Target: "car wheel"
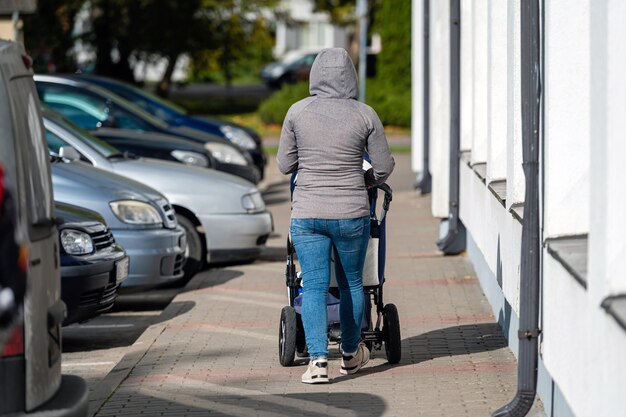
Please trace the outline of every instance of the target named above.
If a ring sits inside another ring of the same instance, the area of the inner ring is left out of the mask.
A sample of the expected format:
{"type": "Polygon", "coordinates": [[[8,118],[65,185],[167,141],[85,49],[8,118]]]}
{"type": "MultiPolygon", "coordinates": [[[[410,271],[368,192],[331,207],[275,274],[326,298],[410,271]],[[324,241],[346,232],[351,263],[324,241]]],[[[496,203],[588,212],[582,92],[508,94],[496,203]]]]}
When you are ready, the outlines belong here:
{"type": "Polygon", "coordinates": [[[177,214],[178,223],[185,231],[187,238],[187,247],[185,248],[186,262],[184,268],[184,278],[189,279],[195,275],[203,266],[206,259],[203,238],[197,230],[196,225],[189,219],[183,215],[177,214]]]}

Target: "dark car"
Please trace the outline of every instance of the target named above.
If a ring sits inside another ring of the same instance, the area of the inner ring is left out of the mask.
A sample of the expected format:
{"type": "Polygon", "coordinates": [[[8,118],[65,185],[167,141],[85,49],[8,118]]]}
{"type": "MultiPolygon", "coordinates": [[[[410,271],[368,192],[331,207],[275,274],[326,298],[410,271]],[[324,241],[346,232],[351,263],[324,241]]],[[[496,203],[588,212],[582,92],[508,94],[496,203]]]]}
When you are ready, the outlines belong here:
{"type": "Polygon", "coordinates": [[[105,220],[96,212],[73,205],[55,202],[55,212],[58,222],[61,274],[61,297],[67,307],[67,315],[62,325],[64,325],[87,320],[111,309],[117,297],[120,284],[128,278],[129,268],[129,259],[122,247],[117,244],[111,232],[105,224],[105,220]]]}
{"type": "Polygon", "coordinates": [[[210,168],[238,176],[255,184],[261,179],[258,170],[251,166],[245,165],[226,164],[217,159],[200,144],[173,136],[159,133],[135,131],[120,129],[102,128],[92,132],[98,138],[118,149],[138,156],[178,162],[188,165],[210,168]]]}
{"type": "Polygon", "coordinates": [[[189,115],[186,110],[175,104],[134,86],[108,78],[89,75],[81,75],[74,78],[98,85],[120,96],[156,117],[162,120],[171,126],[183,126],[225,138],[250,153],[262,179],[266,163],[266,156],[263,151],[261,137],[253,130],[237,124],[210,117],[189,115]]]}
{"type": "Polygon", "coordinates": [[[117,95],[96,85],[78,80],[56,76],[35,75],[35,79],[40,99],[46,106],[59,113],[81,128],[89,130],[96,130],[103,127],[125,129],[167,134],[187,139],[200,144],[217,160],[225,166],[230,165],[255,167],[251,156],[249,152],[238,147],[226,139],[183,126],[171,126],[117,95]]]}
{"type": "Polygon", "coordinates": [[[293,60],[279,61],[268,64],[261,72],[261,77],[268,86],[274,88],[279,88],[285,83],[294,84],[300,81],[307,81],[309,78],[309,74],[313,63],[317,55],[317,52],[310,52],[298,56],[293,60]]]}

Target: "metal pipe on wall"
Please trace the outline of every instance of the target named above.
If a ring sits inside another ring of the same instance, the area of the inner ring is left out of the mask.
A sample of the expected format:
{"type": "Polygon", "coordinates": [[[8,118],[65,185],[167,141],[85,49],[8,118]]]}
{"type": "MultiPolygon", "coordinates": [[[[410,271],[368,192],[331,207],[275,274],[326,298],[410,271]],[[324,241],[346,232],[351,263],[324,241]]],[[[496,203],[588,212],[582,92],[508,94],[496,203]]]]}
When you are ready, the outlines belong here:
{"type": "Polygon", "coordinates": [[[432,180],[429,163],[430,141],[429,123],[430,111],[429,105],[430,99],[430,90],[429,86],[430,80],[430,50],[429,46],[430,38],[430,0],[423,0],[423,35],[422,39],[423,51],[423,75],[422,79],[423,89],[423,144],[423,156],[422,154],[423,161],[422,178],[417,186],[422,194],[430,194],[432,190],[432,180]]]}
{"type": "Polygon", "coordinates": [[[358,68],[359,82],[359,101],[364,102],[366,101],[366,88],[367,66],[367,43],[368,21],[368,7],[367,0],[357,0],[357,13],[359,20],[359,64],[358,68]]]}
{"type": "Polygon", "coordinates": [[[450,0],[450,152],[449,207],[448,226],[447,234],[437,242],[438,249],[448,255],[458,254],[466,249],[466,230],[459,217],[460,185],[460,24],[460,0],[450,0]]]}
{"type": "Polygon", "coordinates": [[[521,2],[521,97],[523,162],[526,184],[523,220],[520,280],[520,312],[519,327],[518,388],[517,393],[511,402],[493,413],[492,417],[521,417],[526,415],[532,406],[536,395],[538,366],[538,339],[540,332],[539,327],[540,255],[539,166],[541,92],[540,75],[541,54],[540,13],[539,0],[527,0],[521,2]]]}

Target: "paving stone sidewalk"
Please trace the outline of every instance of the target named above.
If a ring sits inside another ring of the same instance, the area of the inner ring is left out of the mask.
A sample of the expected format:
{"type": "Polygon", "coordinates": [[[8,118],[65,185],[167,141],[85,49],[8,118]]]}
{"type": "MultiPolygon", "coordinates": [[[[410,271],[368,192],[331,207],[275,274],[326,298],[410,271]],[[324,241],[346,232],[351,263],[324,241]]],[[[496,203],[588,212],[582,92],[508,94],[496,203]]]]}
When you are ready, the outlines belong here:
{"type": "MultiPolygon", "coordinates": [[[[325,385],[305,385],[299,381],[305,366],[281,367],[277,355],[279,312],[287,301],[284,280],[285,243],[289,217],[288,184],[270,167],[264,197],[275,218],[276,230],[262,259],[252,264],[208,270],[194,278],[163,313],[169,318],[152,327],[135,343],[134,349],[104,380],[92,399],[91,408],[99,416],[341,416],[486,416],[513,398],[516,388],[516,364],[482,292],[470,263],[465,256],[443,257],[435,249],[439,223],[430,216],[430,199],[412,192],[409,155],[399,155],[397,171],[392,183],[396,191],[389,216],[386,300],[398,305],[402,332],[402,362],[394,367],[386,363],[384,351],[375,351],[369,364],[355,376],[339,376],[339,354],[331,345],[330,374],[333,383],[325,385]]],[[[543,416],[541,404],[537,403],[530,415],[543,416]]]]}

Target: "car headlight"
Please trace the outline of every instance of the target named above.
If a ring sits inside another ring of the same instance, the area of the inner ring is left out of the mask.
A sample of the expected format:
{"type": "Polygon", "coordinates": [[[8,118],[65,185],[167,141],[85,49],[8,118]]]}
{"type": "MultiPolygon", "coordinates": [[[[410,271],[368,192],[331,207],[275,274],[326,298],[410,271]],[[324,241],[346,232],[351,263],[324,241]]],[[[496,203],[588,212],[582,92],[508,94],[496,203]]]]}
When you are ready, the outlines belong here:
{"type": "Polygon", "coordinates": [[[212,155],[215,159],[223,163],[228,163],[232,164],[245,166],[247,165],[247,161],[243,155],[237,149],[232,146],[226,144],[218,143],[206,143],[204,146],[212,155]]]}
{"type": "Polygon", "coordinates": [[[228,139],[235,144],[244,149],[250,150],[256,148],[256,143],[253,139],[247,132],[242,129],[236,127],[225,125],[220,126],[220,130],[226,137],[228,139]]]}
{"type": "Polygon", "coordinates": [[[171,155],[179,161],[187,165],[197,166],[202,167],[209,167],[209,161],[206,156],[196,152],[179,150],[175,150],[171,152],[171,155]]]}
{"type": "Polygon", "coordinates": [[[130,200],[121,200],[121,201],[110,202],[110,207],[118,219],[125,223],[143,225],[153,225],[162,223],[161,217],[157,210],[151,205],[145,202],[130,200]]]}
{"type": "Polygon", "coordinates": [[[94,249],[93,241],[88,234],[77,230],[65,229],[60,232],[61,244],[66,253],[73,255],[82,255],[92,253],[94,249]]]}
{"type": "Polygon", "coordinates": [[[249,213],[259,212],[265,209],[265,204],[259,191],[255,191],[248,194],[245,194],[242,198],[242,205],[245,210],[249,213]]]}
{"type": "Polygon", "coordinates": [[[271,75],[275,78],[277,78],[281,77],[284,73],[284,67],[282,66],[278,66],[270,70],[271,75]]]}

